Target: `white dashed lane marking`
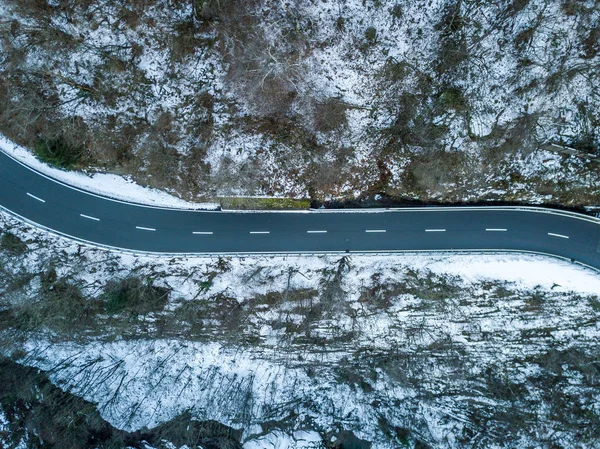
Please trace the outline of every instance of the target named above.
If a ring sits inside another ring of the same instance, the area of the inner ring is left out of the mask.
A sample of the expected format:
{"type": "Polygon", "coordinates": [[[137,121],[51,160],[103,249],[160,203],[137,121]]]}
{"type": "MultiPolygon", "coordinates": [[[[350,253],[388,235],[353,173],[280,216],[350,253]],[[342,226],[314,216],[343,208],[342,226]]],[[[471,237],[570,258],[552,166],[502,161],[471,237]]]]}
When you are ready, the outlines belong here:
{"type": "Polygon", "coordinates": [[[211,235],[214,233],[211,231],[194,231],[193,234],[198,235],[211,235]]]}
{"type": "Polygon", "coordinates": [[[46,201],[28,192],[26,194],[30,197],[34,199],[43,203],[47,202],[46,201]]]}
{"type": "Polygon", "coordinates": [[[251,231],[248,233],[253,234],[270,234],[270,231],[251,231]]]}
{"type": "Polygon", "coordinates": [[[548,235],[550,236],[557,237],[565,239],[569,239],[569,236],[563,235],[562,234],[550,233],[549,231],[548,235]]]}
{"type": "Polygon", "coordinates": [[[84,218],[95,221],[100,221],[100,219],[87,215],[83,214],[80,214],[81,217],[84,218]]]}
{"type": "Polygon", "coordinates": [[[504,232],[508,230],[504,228],[503,228],[486,228],[486,231],[491,232],[504,232]]]}
{"type": "Polygon", "coordinates": [[[323,234],[328,232],[325,230],[308,230],[307,233],[312,234],[323,234]]]}
{"type": "Polygon", "coordinates": [[[425,232],[446,232],[446,229],[425,229],[425,232]]]}
{"type": "Polygon", "coordinates": [[[386,233],[386,230],[380,230],[377,229],[373,230],[365,230],[366,233],[386,233]]]}
{"type": "Polygon", "coordinates": [[[154,228],[150,228],[146,227],[136,226],[136,229],[140,230],[149,231],[156,231],[156,229],[154,228]]]}

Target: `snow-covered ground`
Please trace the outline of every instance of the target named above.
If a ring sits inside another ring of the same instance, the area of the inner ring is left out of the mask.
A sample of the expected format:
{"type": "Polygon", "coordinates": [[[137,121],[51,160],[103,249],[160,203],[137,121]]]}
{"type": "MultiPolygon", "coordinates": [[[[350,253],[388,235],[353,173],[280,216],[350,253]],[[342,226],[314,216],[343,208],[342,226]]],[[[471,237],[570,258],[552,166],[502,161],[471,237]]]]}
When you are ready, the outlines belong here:
{"type": "MultiPolygon", "coordinates": [[[[3,226],[26,242],[29,250],[13,260],[10,273],[41,272],[51,263],[59,277],[81,286],[88,297],[95,298],[109,280],[136,275],[171,289],[170,300],[164,311],[131,318],[118,332],[103,314],[95,318],[104,331],[96,338],[63,336],[58,332],[28,334],[20,362],[47,370],[55,384],[97,404],[101,415],[115,426],[130,430],[154,426],[187,411],[202,420],[215,420],[243,430],[245,449],[323,448],[322,438],[332,441],[337,430],[352,430],[357,437],[374,443],[373,448],[395,448],[399,443],[382,431],[382,422],[410,431],[420,439],[441,448],[463,447],[456,442],[473,430],[472,413],[506,410],[507,399],[485,391],[486,382],[500,382],[493,373],[503,372],[510,391],[529,391],[523,400],[536,414],[547,430],[541,432],[567,444],[572,433],[558,425],[545,405],[545,391],[535,380],[548,375],[543,361],[548,351],[592,352],[600,335],[600,276],[594,271],[561,260],[533,255],[509,254],[416,254],[356,256],[205,258],[181,258],[129,255],[81,246],[63,238],[51,236],[2,214],[3,226]],[[164,323],[174,324],[185,307],[197,310],[175,336],[161,334],[164,323]],[[189,325],[199,325],[199,332],[190,334],[189,325]],[[260,426],[267,422],[276,423],[274,428],[260,426]]],[[[600,400],[568,359],[563,364],[571,391],[600,400]]],[[[35,295],[37,281],[33,281],[4,297],[4,306],[22,303],[24,294],[35,295]]],[[[537,441],[525,428],[511,433],[511,441],[518,446],[537,441]]],[[[497,439],[486,447],[507,447],[497,439]]]]}
{"type": "MultiPolygon", "coordinates": [[[[239,3],[233,13],[219,9],[211,20],[200,20],[191,2],[47,2],[0,2],[1,68],[12,135],[44,133],[43,122],[25,125],[44,106],[53,113],[50,128],[83,122],[91,155],[110,166],[114,140],[126,149],[134,179],[175,191],[188,199],[242,194],[325,198],[380,193],[426,200],[464,201],[477,199],[590,204],[599,201],[600,181],[597,168],[579,159],[536,149],[539,142],[554,140],[572,144],[593,134],[598,122],[597,2],[532,0],[485,2],[362,0],[327,2],[314,1],[239,3]],[[317,108],[335,98],[345,107],[333,129],[319,132],[317,108]]],[[[599,409],[600,274],[559,259],[523,254],[424,254],[213,258],[139,256],[83,246],[28,226],[1,212],[0,225],[27,244],[22,253],[0,250],[0,312],[16,314],[2,338],[5,354],[47,371],[54,383],[97,404],[102,417],[123,429],[139,429],[166,421],[184,412],[242,429],[244,449],[325,448],[346,429],[380,449],[429,446],[435,448],[598,447],[599,409]],[[107,313],[102,296],[110,283],[133,277],[169,291],[169,301],[160,311],[107,313]],[[45,303],[43,285],[54,278],[82,293],[69,298],[78,305],[55,311],[45,303]],[[30,314],[43,325],[23,331],[30,314]],[[49,313],[39,318],[28,306],[49,313]]],[[[38,162],[29,151],[0,137],[0,149],[48,176],[100,195],[162,207],[213,208],[217,205],[189,203],[115,175],[63,172],[38,162]]],[[[0,413],[0,433],[7,419],[0,413]]]]}
{"type": "MultiPolygon", "coordinates": [[[[121,7],[108,0],[97,0],[93,7],[84,4],[43,11],[0,1],[1,14],[24,25],[9,34],[0,52],[0,68],[17,81],[8,96],[16,103],[26,97],[20,86],[37,87],[31,78],[21,79],[21,73],[49,73],[62,117],[84,121],[91,142],[118,141],[133,162],[127,167],[137,179],[179,192],[184,198],[208,198],[225,195],[265,195],[326,198],[343,196],[349,198],[377,193],[451,201],[497,199],[571,204],[597,200],[600,184],[597,170],[573,158],[555,158],[537,149],[545,141],[598,144],[598,59],[596,28],[600,14],[593,0],[577,2],[535,0],[464,3],[445,1],[350,0],[341,2],[241,2],[231,9],[218,6],[210,20],[201,19],[190,1],[173,4],[162,0],[121,7]],[[40,46],[33,30],[47,24],[70,38],[68,50],[59,45],[40,46]],[[319,107],[333,99],[344,106],[334,130],[317,126],[319,107]],[[14,72],[9,60],[23,58],[23,70],[14,72]],[[534,159],[551,160],[540,168],[534,159]]],[[[89,150],[98,161],[115,163],[111,145],[89,145],[89,150]]]]}

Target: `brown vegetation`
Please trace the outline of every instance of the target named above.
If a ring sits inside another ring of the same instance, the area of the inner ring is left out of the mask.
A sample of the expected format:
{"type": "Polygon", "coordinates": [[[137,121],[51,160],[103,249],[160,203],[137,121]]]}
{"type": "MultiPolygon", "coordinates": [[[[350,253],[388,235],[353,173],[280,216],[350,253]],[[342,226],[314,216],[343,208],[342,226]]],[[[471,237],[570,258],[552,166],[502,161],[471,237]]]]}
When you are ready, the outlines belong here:
{"type": "MultiPolygon", "coordinates": [[[[310,196],[317,200],[359,191],[365,194],[379,193],[452,201],[485,195],[479,176],[463,189],[447,189],[446,183],[465,177],[477,163],[485,167],[487,188],[499,192],[509,176],[511,156],[524,158],[554,134],[554,138],[596,152],[598,144],[597,88],[579,100],[587,118],[580,121],[574,107],[567,113],[531,108],[531,98],[566,99],[573,87],[595,83],[600,31],[596,8],[585,3],[563,0],[557,9],[543,8],[532,16],[529,0],[516,0],[493,5],[447,0],[438,10],[427,12],[434,20],[430,29],[417,25],[411,5],[380,1],[363,3],[365,20],[357,21],[348,5],[340,6],[330,22],[321,21],[301,2],[283,6],[251,0],[186,0],[173,5],[172,15],[155,8],[156,0],[133,1],[124,5],[114,0],[48,3],[43,1],[6,0],[16,17],[0,25],[3,58],[0,64],[0,130],[13,140],[35,150],[41,159],[70,170],[90,166],[133,175],[139,181],[194,200],[241,191],[249,195],[268,194],[310,196]],[[328,53],[341,58],[342,69],[365,79],[342,90],[326,69],[328,53]],[[255,136],[263,145],[238,166],[230,157],[232,141],[244,141],[255,136]],[[493,85],[488,67],[506,56],[516,61],[505,85],[493,85]],[[397,34],[406,33],[417,55],[390,56],[397,34]],[[377,179],[384,161],[396,161],[411,167],[409,172],[377,179]],[[490,134],[481,137],[472,122],[492,113],[497,120],[490,134]],[[548,24],[563,19],[574,22],[574,42],[548,24]],[[433,162],[432,154],[441,155],[434,172],[445,168],[448,173],[425,177],[433,162]],[[113,43],[100,45],[90,35],[102,31],[113,43]],[[506,119],[503,103],[508,101],[519,116],[506,119]],[[422,188],[415,190],[415,172],[422,188]],[[362,158],[351,157],[361,147],[362,158]],[[463,156],[446,156],[458,150],[463,156]]],[[[587,180],[587,196],[578,185],[570,202],[597,202],[598,175],[565,159],[563,165],[587,180]]],[[[555,201],[563,201],[564,193],[547,183],[544,189],[555,201]]],[[[506,191],[503,198],[527,200],[522,192],[506,191]]],[[[538,181],[525,179],[533,192],[538,181]]]]}

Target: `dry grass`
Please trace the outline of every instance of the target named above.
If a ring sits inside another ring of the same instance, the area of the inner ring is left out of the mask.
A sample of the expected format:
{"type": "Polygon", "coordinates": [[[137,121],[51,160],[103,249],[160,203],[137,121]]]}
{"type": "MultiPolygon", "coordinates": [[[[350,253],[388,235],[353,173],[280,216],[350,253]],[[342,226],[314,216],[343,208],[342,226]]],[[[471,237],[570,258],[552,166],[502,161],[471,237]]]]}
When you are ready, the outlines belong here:
{"type": "Polygon", "coordinates": [[[223,209],[228,210],[292,210],[296,209],[307,210],[310,206],[310,200],[308,199],[271,198],[254,198],[234,197],[218,198],[218,199],[223,209]]]}

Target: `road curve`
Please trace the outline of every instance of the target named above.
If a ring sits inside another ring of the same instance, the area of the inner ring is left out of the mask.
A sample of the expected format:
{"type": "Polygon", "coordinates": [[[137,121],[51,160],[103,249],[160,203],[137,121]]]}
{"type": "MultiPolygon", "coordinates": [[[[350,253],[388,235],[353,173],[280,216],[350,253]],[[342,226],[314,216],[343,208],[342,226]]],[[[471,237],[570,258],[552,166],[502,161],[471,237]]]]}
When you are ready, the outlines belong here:
{"type": "Polygon", "coordinates": [[[77,189],[41,174],[0,151],[0,206],[18,217],[60,234],[88,243],[131,251],[176,254],[369,252],[468,250],[473,251],[518,251],[542,253],[567,258],[600,270],[600,219],[573,213],[526,207],[442,207],[349,211],[247,212],[197,211],[162,208],[128,203],[103,197],[77,189]]]}

